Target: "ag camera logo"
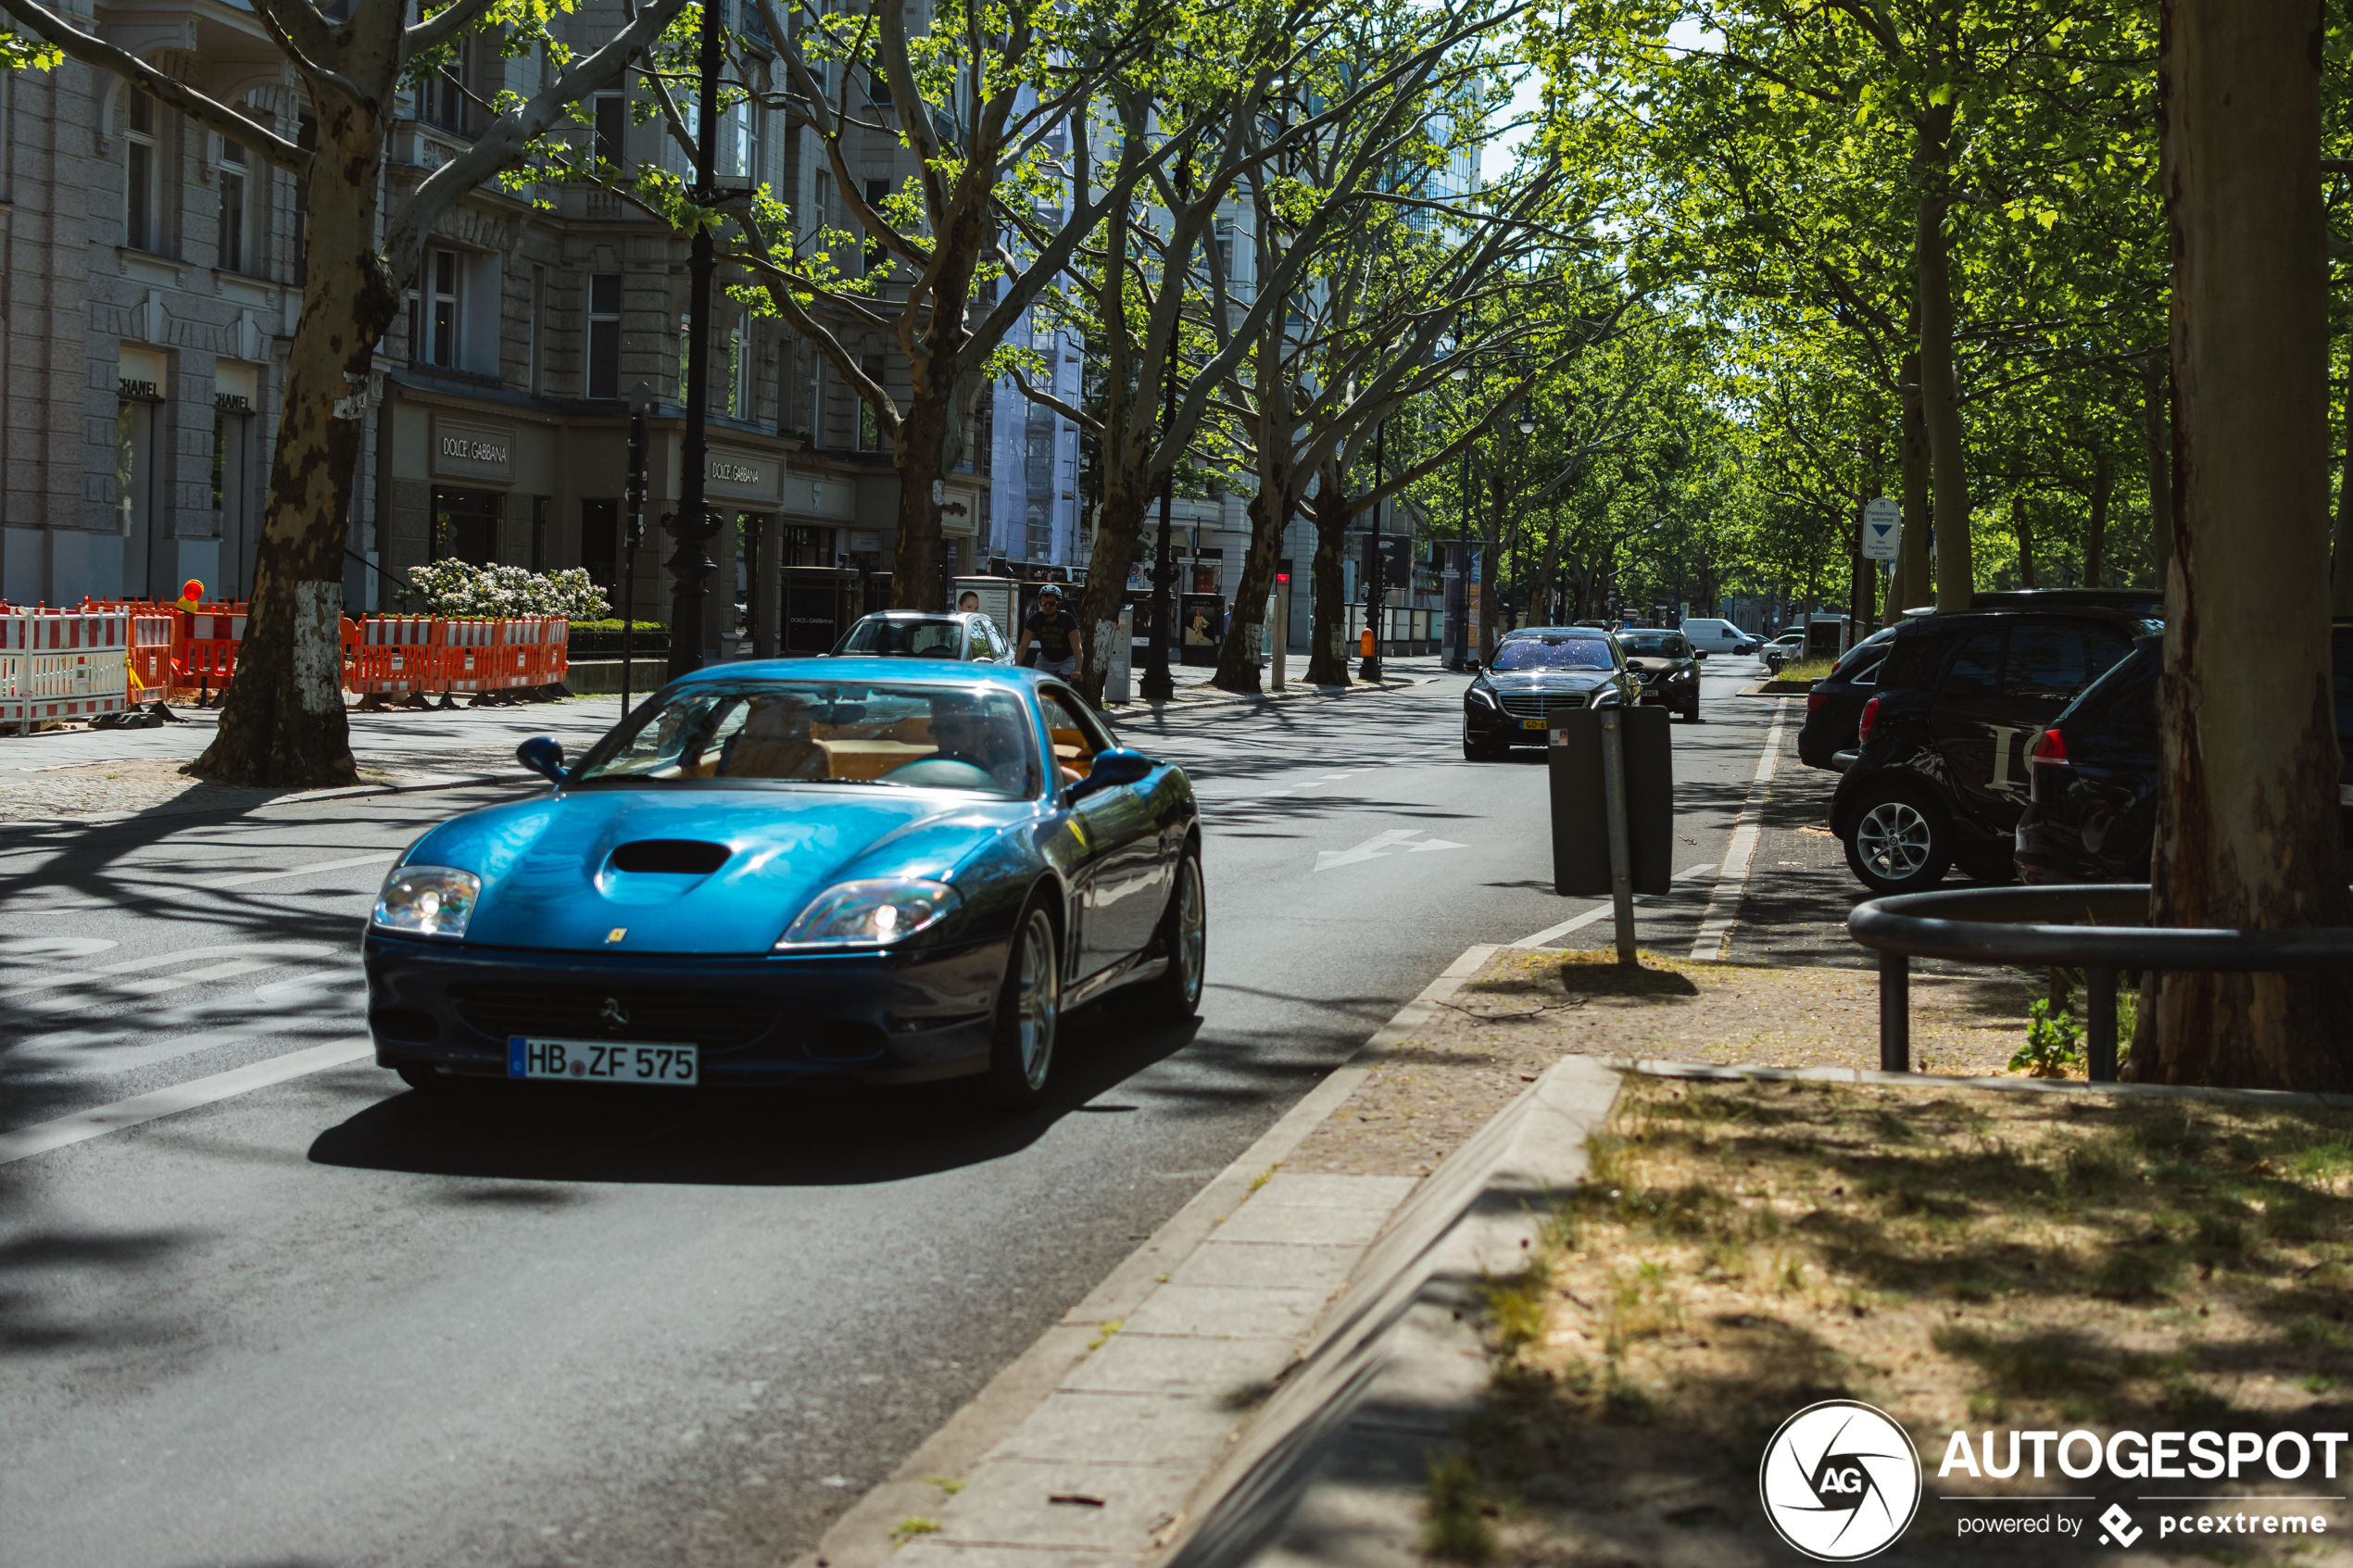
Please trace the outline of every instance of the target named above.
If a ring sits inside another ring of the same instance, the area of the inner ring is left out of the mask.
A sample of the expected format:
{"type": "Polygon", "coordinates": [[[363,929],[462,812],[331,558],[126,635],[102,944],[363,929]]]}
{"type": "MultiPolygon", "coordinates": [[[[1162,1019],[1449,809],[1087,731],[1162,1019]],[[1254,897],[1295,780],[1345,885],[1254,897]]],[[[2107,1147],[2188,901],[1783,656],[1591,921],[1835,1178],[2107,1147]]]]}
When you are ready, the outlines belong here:
{"type": "Polygon", "coordinates": [[[1915,1516],[1922,1492],[1922,1472],[1915,1448],[1902,1427],[1881,1411],[1858,1401],[1833,1399],[1808,1406],[1785,1421],[1767,1445],[1759,1476],[1760,1494],[1769,1522],[1787,1545],[1817,1562],[1857,1562],[1881,1552],[1901,1537],[1915,1516]]]}

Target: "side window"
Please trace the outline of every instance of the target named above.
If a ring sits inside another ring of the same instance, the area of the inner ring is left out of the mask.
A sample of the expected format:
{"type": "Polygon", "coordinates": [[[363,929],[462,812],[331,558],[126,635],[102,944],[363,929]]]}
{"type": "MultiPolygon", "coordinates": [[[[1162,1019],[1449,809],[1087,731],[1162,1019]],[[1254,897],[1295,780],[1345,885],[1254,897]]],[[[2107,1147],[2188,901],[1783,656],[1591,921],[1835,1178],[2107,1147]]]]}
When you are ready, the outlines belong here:
{"type": "Polygon", "coordinates": [[[1997,625],[1976,633],[1958,649],[1939,685],[1937,695],[1939,701],[1971,702],[1990,700],[1999,692],[2003,632],[1997,625]]]}
{"type": "Polygon", "coordinates": [[[1094,756],[1110,746],[1110,739],[1094,714],[1051,691],[1041,694],[1041,702],[1046,717],[1055,759],[1065,782],[1086,776],[1094,756]]]}
{"type": "Polygon", "coordinates": [[[2025,625],[2012,627],[2004,685],[2006,695],[2017,699],[2063,703],[2123,657],[2130,647],[2122,641],[2088,627],[2061,624],[2025,625]]]}

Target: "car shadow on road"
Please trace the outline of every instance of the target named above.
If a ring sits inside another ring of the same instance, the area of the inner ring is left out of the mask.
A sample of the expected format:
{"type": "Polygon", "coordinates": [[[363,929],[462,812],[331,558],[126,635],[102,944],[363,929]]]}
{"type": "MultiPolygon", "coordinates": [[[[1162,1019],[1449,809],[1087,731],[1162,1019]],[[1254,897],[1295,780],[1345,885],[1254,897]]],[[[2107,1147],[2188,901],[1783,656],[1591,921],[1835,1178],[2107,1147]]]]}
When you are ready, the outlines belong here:
{"type": "Polygon", "coordinates": [[[1018,1116],[994,1111],[982,1101],[976,1077],[909,1087],[871,1087],[836,1078],[773,1089],[675,1089],[486,1083],[464,1092],[431,1095],[413,1090],[379,1101],[318,1135],[308,1152],[313,1163],[419,1174],[510,1179],[679,1185],[838,1186],[888,1182],[973,1165],[1016,1153],[1098,1096],[1192,1043],[1200,1023],[1139,1027],[1092,1008],[1065,1021],[1063,1050],[1044,1105],[1018,1116]]]}

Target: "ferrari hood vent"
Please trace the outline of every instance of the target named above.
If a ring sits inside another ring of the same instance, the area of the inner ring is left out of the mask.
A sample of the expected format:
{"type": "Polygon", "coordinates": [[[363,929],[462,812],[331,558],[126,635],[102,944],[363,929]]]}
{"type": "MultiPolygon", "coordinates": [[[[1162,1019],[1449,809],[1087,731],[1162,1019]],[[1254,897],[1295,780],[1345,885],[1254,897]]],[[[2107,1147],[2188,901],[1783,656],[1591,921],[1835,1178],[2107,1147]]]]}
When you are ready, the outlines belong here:
{"type": "Polygon", "coordinates": [[[630,873],[664,873],[702,876],[713,872],[728,860],[732,852],[727,845],[686,839],[648,839],[621,844],[612,850],[608,863],[613,871],[630,873]]]}

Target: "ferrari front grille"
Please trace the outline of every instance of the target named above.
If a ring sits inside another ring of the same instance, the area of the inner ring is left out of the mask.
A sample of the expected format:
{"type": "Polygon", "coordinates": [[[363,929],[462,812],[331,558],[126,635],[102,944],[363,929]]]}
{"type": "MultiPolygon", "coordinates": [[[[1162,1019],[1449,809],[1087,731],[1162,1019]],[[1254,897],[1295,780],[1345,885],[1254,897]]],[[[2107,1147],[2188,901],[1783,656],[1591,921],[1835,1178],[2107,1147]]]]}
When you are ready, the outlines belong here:
{"type": "Polygon", "coordinates": [[[776,998],[762,993],[743,990],[589,985],[466,984],[452,987],[449,997],[458,1013],[472,1029],[502,1040],[513,1035],[588,1040],[608,1039],[697,1045],[711,1050],[748,1044],[770,1031],[779,1011],[776,998]]]}

